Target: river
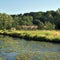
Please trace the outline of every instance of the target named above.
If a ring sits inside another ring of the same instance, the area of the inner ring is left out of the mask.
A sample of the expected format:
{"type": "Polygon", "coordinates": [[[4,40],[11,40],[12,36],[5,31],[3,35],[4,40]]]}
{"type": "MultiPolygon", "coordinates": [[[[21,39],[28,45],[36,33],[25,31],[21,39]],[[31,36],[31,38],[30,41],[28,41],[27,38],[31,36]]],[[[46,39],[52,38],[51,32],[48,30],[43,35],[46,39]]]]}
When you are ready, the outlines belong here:
{"type": "MultiPolygon", "coordinates": [[[[56,59],[54,60],[60,60],[60,44],[57,44],[45,42],[33,41],[27,41],[23,39],[15,38],[10,37],[6,36],[2,36],[1,34],[0,39],[0,57],[1,59],[0,60],[16,60],[16,56],[19,54],[26,53],[35,53],[39,54],[39,53],[41,54],[37,57],[40,57],[43,58],[45,54],[46,55],[49,57],[55,57],[56,59]]],[[[34,58],[36,59],[33,59],[33,60],[37,59],[36,60],[37,60],[39,59],[34,58]]],[[[36,58],[37,56],[37,55],[35,56],[36,58]]]]}

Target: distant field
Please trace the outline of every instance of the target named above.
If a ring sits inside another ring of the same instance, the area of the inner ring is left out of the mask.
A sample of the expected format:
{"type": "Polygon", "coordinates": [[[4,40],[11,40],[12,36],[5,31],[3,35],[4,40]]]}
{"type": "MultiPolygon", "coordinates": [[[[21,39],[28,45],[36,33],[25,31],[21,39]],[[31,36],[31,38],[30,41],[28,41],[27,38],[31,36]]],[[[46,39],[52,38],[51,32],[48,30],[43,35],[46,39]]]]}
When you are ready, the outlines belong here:
{"type": "Polygon", "coordinates": [[[51,31],[50,30],[15,30],[14,32],[13,30],[8,31],[8,30],[2,31],[2,30],[0,30],[0,33],[4,34],[5,33],[5,34],[8,34],[13,36],[13,35],[15,36],[16,35],[16,36],[19,36],[24,38],[26,37],[28,40],[29,38],[36,38],[38,41],[40,38],[39,37],[42,37],[44,39],[44,38],[48,40],[57,40],[60,41],[60,31],[51,30],[51,31]],[[37,37],[37,38],[36,37],[37,37]]]}

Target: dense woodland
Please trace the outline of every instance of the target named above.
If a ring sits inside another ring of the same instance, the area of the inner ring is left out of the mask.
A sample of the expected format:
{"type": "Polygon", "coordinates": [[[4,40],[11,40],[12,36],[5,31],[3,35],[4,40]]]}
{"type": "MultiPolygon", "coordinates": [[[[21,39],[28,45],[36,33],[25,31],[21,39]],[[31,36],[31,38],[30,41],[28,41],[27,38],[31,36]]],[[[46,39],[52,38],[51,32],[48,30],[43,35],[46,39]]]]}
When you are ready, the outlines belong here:
{"type": "Polygon", "coordinates": [[[57,29],[55,30],[60,29],[60,11],[59,7],[56,11],[50,10],[52,11],[41,12],[43,11],[37,12],[33,12],[21,14],[17,14],[16,16],[16,14],[12,15],[9,15],[5,13],[0,13],[0,30],[9,29],[14,28],[20,30],[21,29],[40,29],[40,30],[44,29],[48,30],[52,30],[57,29]],[[23,27],[24,26],[26,27],[23,27]],[[27,28],[27,27],[28,27],[29,28],[27,28]],[[31,28],[32,27],[34,28],[31,28]]]}

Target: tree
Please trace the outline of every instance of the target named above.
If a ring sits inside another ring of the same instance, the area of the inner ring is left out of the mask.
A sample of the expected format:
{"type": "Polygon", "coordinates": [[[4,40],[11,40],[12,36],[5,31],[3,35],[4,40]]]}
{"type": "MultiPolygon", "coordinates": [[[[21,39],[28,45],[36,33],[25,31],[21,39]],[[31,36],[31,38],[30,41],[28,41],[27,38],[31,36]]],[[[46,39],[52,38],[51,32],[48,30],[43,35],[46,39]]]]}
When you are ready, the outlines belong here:
{"type": "Polygon", "coordinates": [[[23,22],[22,20],[24,26],[25,25],[32,25],[33,23],[32,24],[33,20],[33,17],[31,16],[23,16],[23,22]]]}
{"type": "Polygon", "coordinates": [[[41,21],[36,19],[34,22],[35,25],[38,25],[38,29],[44,29],[44,25],[42,21],[41,23],[41,21]]]}
{"type": "Polygon", "coordinates": [[[12,25],[13,21],[12,17],[10,15],[3,13],[1,14],[0,12],[0,29],[10,29],[12,25]]]}
{"type": "Polygon", "coordinates": [[[13,23],[13,27],[15,27],[16,28],[19,24],[19,18],[16,14],[13,18],[14,22],[13,23]]]}
{"type": "Polygon", "coordinates": [[[49,22],[45,22],[45,24],[44,28],[47,30],[54,30],[55,28],[55,24],[53,24],[49,22]]]}
{"type": "Polygon", "coordinates": [[[59,14],[60,14],[60,8],[58,8],[56,12],[59,14]]]}

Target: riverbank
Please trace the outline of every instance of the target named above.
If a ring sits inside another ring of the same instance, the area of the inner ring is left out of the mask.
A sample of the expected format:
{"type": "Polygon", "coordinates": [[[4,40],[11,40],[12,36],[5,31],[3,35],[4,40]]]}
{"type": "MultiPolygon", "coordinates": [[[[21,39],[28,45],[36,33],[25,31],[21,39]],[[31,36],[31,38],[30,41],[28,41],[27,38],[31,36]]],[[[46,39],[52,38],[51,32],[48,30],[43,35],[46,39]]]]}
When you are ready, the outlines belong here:
{"type": "Polygon", "coordinates": [[[46,30],[14,30],[16,31],[10,30],[6,30],[4,31],[0,30],[0,35],[5,35],[19,38],[26,39],[28,42],[28,40],[31,41],[31,40],[36,41],[40,41],[49,42],[56,43],[60,43],[60,31],[50,30],[52,31],[46,30]]]}

